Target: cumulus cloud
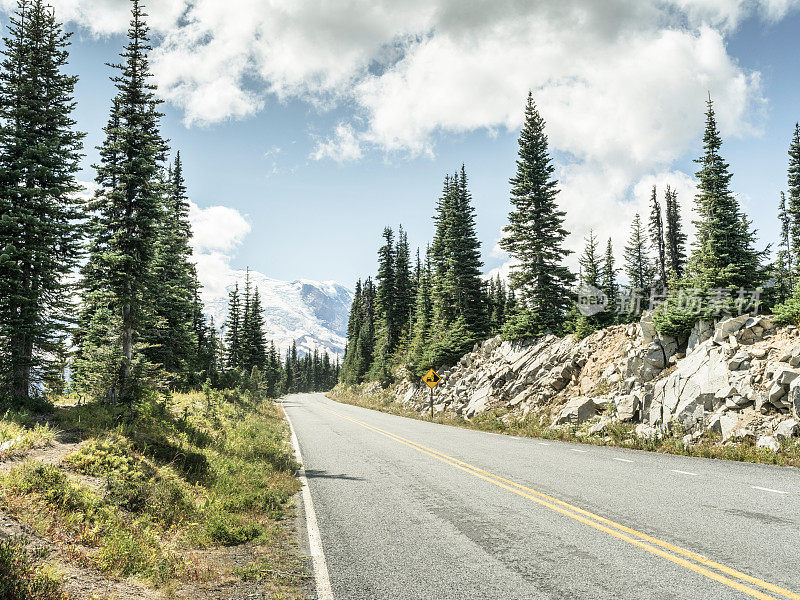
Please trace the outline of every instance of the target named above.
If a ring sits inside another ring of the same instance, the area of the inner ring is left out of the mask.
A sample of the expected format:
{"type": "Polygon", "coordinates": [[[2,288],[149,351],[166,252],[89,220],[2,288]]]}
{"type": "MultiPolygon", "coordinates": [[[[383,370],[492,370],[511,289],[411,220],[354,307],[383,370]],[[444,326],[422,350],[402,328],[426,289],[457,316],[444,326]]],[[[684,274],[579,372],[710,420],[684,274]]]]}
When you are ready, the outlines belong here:
{"type": "MultiPolygon", "coordinates": [[[[758,136],[766,103],[759,73],[744,68],[728,52],[726,40],[747,17],[775,22],[800,6],[800,0],[506,0],[466,3],[460,0],[270,0],[160,0],[149,7],[151,25],[156,33],[152,64],[160,95],[184,111],[186,125],[215,123],[251,117],[271,102],[301,100],[323,111],[335,107],[351,114],[315,142],[312,160],[358,161],[369,151],[415,156],[433,155],[442,133],[515,131],[521,124],[524,98],[530,89],[546,121],[551,146],[558,154],[561,200],[574,233],[569,245],[577,251],[589,226],[622,247],[628,218],[643,207],[641,191],[655,178],[667,175],[683,201],[690,202],[690,175],[673,172],[674,163],[695,145],[702,132],[704,99],[711,92],[723,136],[758,136]]],[[[127,25],[127,0],[52,0],[61,17],[81,23],[97,34],[123,31],[127,25]]]]}
{"type": "Polygon", "coordinates": [[[345,123],[340,123],[337,127],[333,137],[323,141],[318,142],[310,157],[319,160],[327,157],[340,163],[359,160],[363,155],[361,144],[352,126],[345,123]]]}
{"type": "Polygon", "coordinates": [[[202,208],[190,201],[189,217],[193,233],[192,244],[200,281],[203,286],[203,299],[208,300],[226,296],[226,287],[233,281],[233,270],[230,263],[236,249],[251,230],[251,226],[242,214],[232,208],[224,206],[214,206],[202,208]]]}

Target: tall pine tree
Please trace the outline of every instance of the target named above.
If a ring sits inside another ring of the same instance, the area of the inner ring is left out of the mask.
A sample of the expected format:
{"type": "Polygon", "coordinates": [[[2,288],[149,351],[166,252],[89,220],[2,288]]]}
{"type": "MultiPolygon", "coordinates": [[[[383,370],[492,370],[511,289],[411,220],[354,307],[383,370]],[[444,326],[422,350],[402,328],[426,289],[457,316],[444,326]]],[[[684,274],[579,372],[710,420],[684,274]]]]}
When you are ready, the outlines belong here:
{"type": "Polygon", "coordinates": [[[727,288],[733,290],[740,288],[753,288],[761,284],[760,255],[753,248],[755,235],[751,230],[730,187],[731,174],[728,165],[720,154],[722,142],[717,126],[712,102],[710,98],[707,103],[706,127],[703,139],[704,155],[695,161],[701,166],[696,176],[699,181],[698,192],[695,198],[695,207],[698,218],[695,222],[697,232],[689,265],[689,270],[696,286],[701,289],[727,288]]]}
{"type": "MultiPolygon", "coordinates": [[[[111,402],[121,399],[130,401],[141,388],[145,365],[140,345],[141,334],[154,325],[147,296],[154,292],[152,267],[157,248],[163,207],[163,182],[161,175],[167,149],[159,130],[161,115],[150,76],[147,52],[151,49],[143,11],[138,0],[133,0],[132,17],[122,63],[114,66],[120,73],[112,79],[117,89],[117,96],[112,108],[113,130],[108,131],[101,152],[101,162],[96,168],[98,189],[90,206],[95,216],[91,221],[92,232],[102,238],[103,242],[92,247],[84,284],[89,296],[98,291],[103,298],[84,297],[84,301],[90,306],[98,307],[88,323],[93,330],[91,346],[83,348],[79,374],[104,388],[103,395],[111,402]],[[103,373],[105,377],[98,380],[92,371],[103,373]]],[[[96,388],[91,392],[96,395],[102,391],[96,388]]]]}
{"type": "Polygon", "coordinates": [[[665,197],[665,244],[667,256],[667,274],[669,278],[679,279],[683,277],[686,259],[686,236],[683,229],[676,191],[667,186],[665,197]]]}
{"type": "Polygon", "coordinates": [[[794,282],[800,281],[800,123],[796,123],[789,149],[789,162],[787,175],[788,183],[788,200],[786,208],[790,222],[790,234],[792,253],[792,261],[794,268],[794,282]]]}
{"type": "Polygon", "coordinates": [[[635,290],[645,290],[650,287],[652,280],[652,276],[653,270],[647,250],[647,245],[646,238],[638,212],[635,216],[631,226],[630,236],[624,252],[624,266],[625,272],[629,280],[629,285],[635,290]]]}
{"type": "Polygon", "coordinates": [[[80,256],[81,222],[84,216],[82,204],[74,198],[80,187],[76,181],[83,135],[75,130],[73,91],[78,78],[63,73],[67,64],[70,34],[65,33],[52,8],[40,0],[19,0],[5,39],[4,59],[0,68],[0,395],[24,402],[39,384],[63,378],[63,362],[57,358],[65,355],[65,340],[73,312],[70,300],[72,289],[66,277],[76,266],[80,256]]]}
{"type": "Polygon", "coordinates": [[[174,383],[184,386],[191,382],[193,373],[197,366],[197,334],[195,327],[197,292],[199,285],[195,265],[192,261],[192,250],[190,244],[192,233],[189,218],[189,204],[180,153],[179,151],[168,173],[157,246],[152,268],[153,273],[151,302],[154,313],[154,326],[142,337],[151,344],[146,353],[151,362],[162,365],[174,383]]]}
{"type": "Polygon", "coordinates": [[[563,226],[565,213],[559,209],[556,199],[558,191],[544,130],[545,123],[535,106],[529,92],[525,113],[525,122],[520,135],[516,175],[510,181],[512,210],[500,244],[515,260],[511,275],[512,289],[516,291],[517,313],[505,330],[507,337],[516,338],[538,335],[545,332],[557,332],[563,329],[564,315],[571,303],[571,285],[575,279],[563,262],[569,251],[562,246],[568,233],[563,226]]]}
{"type": "Polygon", "coordinates": [[[652,189],[651,200],[651,212],[649,224],[649,230],[651,245],[655,255],[655,265],[657,281],[661,286],[666,286],[668,281],[667,268],[667,260],[663,220],[661,206],[658,200],[656,186],[654,185],[652,189]]]}

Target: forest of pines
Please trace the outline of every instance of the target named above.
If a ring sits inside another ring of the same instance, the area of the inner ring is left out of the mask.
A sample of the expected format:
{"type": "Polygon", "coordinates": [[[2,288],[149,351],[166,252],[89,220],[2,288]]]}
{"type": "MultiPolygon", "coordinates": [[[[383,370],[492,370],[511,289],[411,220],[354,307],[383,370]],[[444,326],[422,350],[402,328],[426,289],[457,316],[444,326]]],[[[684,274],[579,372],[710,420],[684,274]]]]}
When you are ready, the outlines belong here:
{"type": "Polygon", "coordinates": [[[649,214],[635,216],[617,266],[612,239],[602,240],[590,231],[575,272],[568,267],[567,232],[543,119],[529,93],[510,190],[511,210],[499,245],[513,258],[509,279],[485,278],[466,166],[446,175],[433,214],[433,237],[426,248],[412,251],[404,228],[383,230],[376,274],[357,283],[348,326],[346,354],[341,366],[323,351],[300,356],[294,346],[283,357],[265,336],[261,298],[249,280],[231,290],[224,340],[205,316],[190,242],[189,205],[182,157],[162,138],[160,104],[150,77],[148,30],[142,5],[134,0],[128,38],[112,78],[115,88],[95,170],[96,189],[91,200],[82,201],[77,177],[85,135],[76,129],[74,90],[78,78],[67,73],[70,39],[52,8],[41,0],[19,0],[7,30],[0,67],[0,402],[22,404],[69,392],[82,399],[129,404],[146,395],[203,386],[249,387],[273,398],[286,392],[327,390],[336,383],[387,382],[401,376],[416,377],[429,368],[450,366],[477,343],[497,334],[513,341],[547,334],[583,336],[599,328],[637,318],[642,304],[658,290],[661,300],[653,316],[660,333],[684,336],[698,320],[740,311],[743,292],[758,291],[762,309],[772,309],[779,321],[800,323],[800,125],[796,125],[789,146],[788,184],[777,205],[781,236],[772,262],[768,248],[755,248],[756,236],[733,191],[712,101],[708,99],[693,214],[694,236],[690,241],[675,188],[652,189],[649,214]],[[587,289],[603,296],[605,311],[586,313],[578,302],[587,289]],[[702,301],[687,305],[689,295],[702,301]]]}
{"type": "Polygon", "coordinates": [[[416,263],[410,264],[407,236],[400,227],[396,241],[392,229],[384,229],[376,276],[358,282],[350,316],[341,380],[347,384],[375,381],[385,383],[398,378],[416,379],[430,368],[448,368],[477,343],[497,334],[508,340],[520,340],[548,334],[586,336],[597,329],[638,319],[652,302],[654,323],[661,334],[686,337],[696,321],[756,310],[773,310],[777,321],[800,323],[800,125],[796,125],[789,152],[788,192],[781,194],[779,213],[782,234],[775,262],[768,262],[769,250],[755,248],[755,232],[730,187],[732,174],[721,153],[722,143],[711,98],[707,102],[702,155],[696,159],[698,188],[694,201],[695,237],[689,245],[676,189],[651,190],[650,215],[635,215],[622,250],[623,263],[617,267],[612,240],[599,240],[592,230],[587,234],[577,274],[567,267],[565,212],[559,207],[558,190],[543,119],[529,93],[518,143],[516,171],[509,181],[511,210],[499,244],[512,258],[509,281],[481,276],[480,248],[465,166],[453,175],[447,175],[433,215],[434,238],[424,251],[416,250],[416,263]],[[581,311],[580,300],[587,291],[603,300],[601,311],[581,311]]]}
{"type": "Polygon", "coordinates": [[[66,74],[70,39],[51,7],[41,0],[19,0],[5,39],[0,75],[0,404],[23,405],[71,392],[80,400],[130,404],[146,396],[202,386],[242,387],[272,398],[287,392],[329,390],[339,378],[338,360],[317,351],[300,357],[293,346],[283,358],[264,335],[264,320],[258,290],[250,287],[249,276],[242,295],[233,290],[226,339],[218,339],[214,325],[206,321],[190,242],[189,203],[180,151],[170,158],[170,148],[160,132],[161,115],[148,65],[149,40],[144,11],[138,0],[133,0],[128,39],[112,78],[115,88],[95,170],[96,192],[88,202],[81,201],[77,178],[84,134],[76,130],[74,90],[78,77],[66,74]]]}

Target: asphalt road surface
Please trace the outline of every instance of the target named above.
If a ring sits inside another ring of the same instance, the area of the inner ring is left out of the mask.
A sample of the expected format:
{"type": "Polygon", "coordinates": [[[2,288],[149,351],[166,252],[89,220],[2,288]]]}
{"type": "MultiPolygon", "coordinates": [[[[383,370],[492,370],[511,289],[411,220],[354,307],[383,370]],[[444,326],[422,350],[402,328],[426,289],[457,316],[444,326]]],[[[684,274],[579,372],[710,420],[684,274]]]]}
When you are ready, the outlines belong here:
{"type": "Polygon", "coordinates": [[[333,595],[337,600],[652,599],[721,599],[748,598],[800,600],[800,470],[513,437],[477,432],[399,417],[331,401],[319,393],[289,396],[282,402],[296,432],[318,524],[333,595]]]}

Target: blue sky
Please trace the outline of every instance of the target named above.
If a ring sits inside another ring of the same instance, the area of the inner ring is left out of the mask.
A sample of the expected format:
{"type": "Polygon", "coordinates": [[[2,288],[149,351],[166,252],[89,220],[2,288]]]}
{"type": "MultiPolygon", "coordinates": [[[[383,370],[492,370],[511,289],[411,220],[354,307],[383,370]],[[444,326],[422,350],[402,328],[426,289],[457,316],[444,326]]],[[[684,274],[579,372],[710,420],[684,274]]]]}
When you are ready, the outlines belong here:
{"type": "MultiPolygon", "coordinates": [[[[706,89],[716,101],[726,142],[724,152],[734,171],[733,186],[761,234],[763,244],[775,241],[778,191],[785,188],[786,152],[795,121],[800,117],[800,6],[791,0],[678,2],[665,12],[661,3],[615,0],[600,11],[590,0],[568,0],[541,11],[511,0],[462,14],[447,0],[425,3],[344,3],[342,8],[320,9],[310,0],[298,0],[275,16],[263,3],[235,0],[224,4],[251,11],[247,20],[233,18],[212,0],[167,0],[154,9],[155,45],[154,69],[165,104],[164,134],[183,155],[189,190],[204,226],[198,226],[200,251],[214,256],[202,270],[209,286],[219,288],[231,269],[250,267],[276,279],[333,279],[352,286],[356,278],[373,272],[381,228],[403,224],[413,245],[425,246],[432,233],[431,213],[444,175],[465,163],[470,177],[486,270],[499,268],[509,260],[493,250],[508,213],[508,178],[513,174],[517,135],[527,88],[533,90],[548,125],[571,230],[570,246],[577,249],[589,228],[612,239],[620,255],[632,213],[644,210],[651,183],[677,185],[685,208],[691,206],[693,158],[698,154],[706,89]],[[227,207],[203,214],[209,206],[227,207]]],[[[88,181],[113,91],[104,62],[115,61],[123,42],[125,3],[119,0],[53,2],[74,32],[71,69],[82,77],[77,89],[79,127],[88,132],[83,180],[88,181]]]]}

